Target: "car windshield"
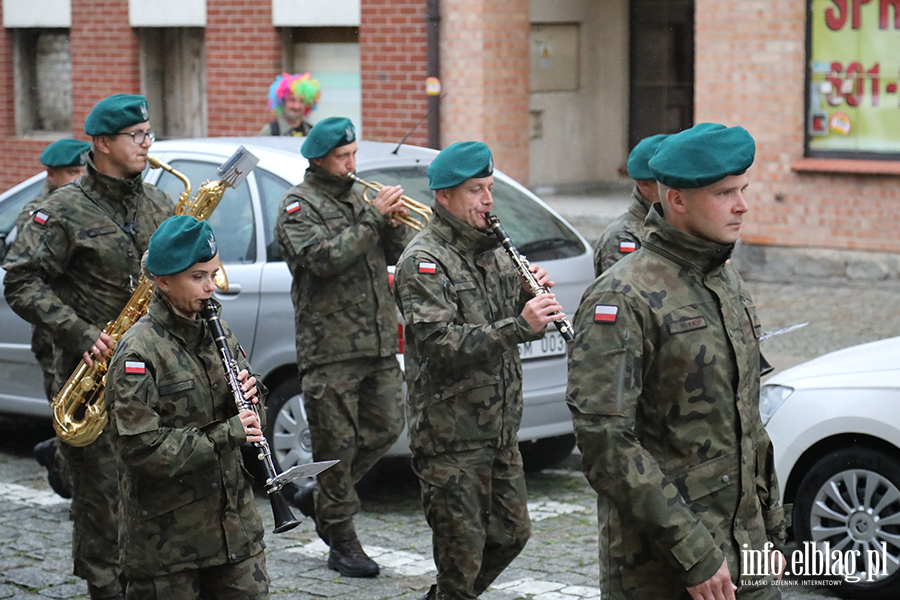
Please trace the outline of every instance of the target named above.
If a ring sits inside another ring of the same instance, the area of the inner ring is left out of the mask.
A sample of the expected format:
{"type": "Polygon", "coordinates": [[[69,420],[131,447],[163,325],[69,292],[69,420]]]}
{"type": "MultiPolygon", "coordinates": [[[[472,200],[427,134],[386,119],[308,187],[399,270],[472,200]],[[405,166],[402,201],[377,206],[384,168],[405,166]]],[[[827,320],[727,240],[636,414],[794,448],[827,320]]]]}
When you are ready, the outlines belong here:
{"type": "Polygon", "coordinates": [[[39,180],[12,195],[6,199],[0,207],[0,235],[6,235],[11,231],[22,208],[31,200],[38,196],[41,192],[43,184],[43,180],[39,180]]]}
{"type": "MultiPolygon", "coordinates": [[[[520,252],[533,262],[566,258],[581,255],[586,251],[581,239],[560,220],[530,197],[503,180],[495,178],[493,192],[495,214],[520,252]]],[[[428,206],[433,205],[433,192],[428,188],[427,166],[411,166],[407,167],[390,167],[360,171],[359,177],[370,182],[378,182],[388,185],[402,185],[405,195],[428,206]]],[[[373,192],[369,190],[368,195],[372,198],[373,192]]]]}

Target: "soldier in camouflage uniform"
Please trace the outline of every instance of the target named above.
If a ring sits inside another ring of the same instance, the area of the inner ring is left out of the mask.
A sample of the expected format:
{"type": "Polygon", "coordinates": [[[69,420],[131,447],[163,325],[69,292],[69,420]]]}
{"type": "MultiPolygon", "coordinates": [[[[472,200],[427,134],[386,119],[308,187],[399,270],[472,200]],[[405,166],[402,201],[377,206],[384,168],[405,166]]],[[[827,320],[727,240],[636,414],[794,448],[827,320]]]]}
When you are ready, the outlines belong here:
{"type": "MultiPolygon", "coordinates": [[[[563,317],[560,306],[551,293],[530,298],[506,253],[488,228],[484,215],[492,210],[493,164],[489,148],[481,142],[462,142],[445,148],[428,168],[430,186],[435,192],[434,217],[403,253],[395,273],[395,297],[405,323],[404,351],[409,401],[408,416],[413,468],[419,478],[426,519],[433,532],[433,556],[439,574],[427,597],[431,600],[472,600],[481,594],[523,549],[530,536],[523,465],[517,438],[523,407],[521,364],[517,344],[541,338],[546,324],[563,317]]],[[[545,271],[532,264],[532,270],[541,284],[552,286],[545,271]]]]}
{"type": "MultiPolygon", "coordinates": [[[[163,223],[151,239],[145,263],[147,277],[157,285],[147,314],[121,337],[109,368],[106,396],[111,417],[111,427],[120,464],[121,511],[119,529],[121,563],[128,582],[127,597],[131,600],[183,600],[203,598],[243,600],[268,598],[262,522],[256,508],[251,480],[246,470],[240,448],[243,443],[261,441],[261,424],[254,410],[239,410],[224,377],[223,364],[206,320],[197,316],[215,289],[214,277],[219,265],[214,235],[208,223],[189,216],[174,216],[163,223]]],[[[250,373],[250,366],[227,326],[223,323],[238,370],[244,399],[255,402],[264,397],[265,389],[250,373]]]]}
{"type": "MultiPolygon", "coordinates": [[[[102,331],[107,322],[116,318],[131,296],[140,276],[140,259],[154,230],[174,211],[169,195],[142,181],[141,173],[146,165],[146,156],[154,137],[149,125],[146,99],[141,96],[119,94],[100,101],[85,120],[85,133],[93,138],[84,176],[74,185],[64,186],[49,196],[22,229],[5,260],[5,297],[12,310],[30,322],[50,329],[54,335],[54,393],[60,389],[81,360],[107,360],[111,354],[111,338],[102,331]]],[[[91,598],[116,598],[122,595],[116,545],[117,534],[116,515],[117,491],[116,460],[106,432],[90,445],[79,448],[62,445],[73,474],[73,552],[76,574],[87,580],[91,598]]]]}
{"type": "MultiPolygon", "coordinates": [[[[576,340],[570,349],[568,395],[584,472],[598,496],[601,590],[605,599],[740,598],[780,598],[771,578],[749,578],[741,561],[743,550],[764,551],[768,541],[779,547],[785,542],[785,518],[775,473],[772,446],[759,414],[759,338],[761,329],[751,297],[728,263],[747,206],[744,197],[756,145],[743,128],[702,123],[665,141],[649,164],[660,184],[662,202],[651,208],[641,249],[613,266],[587,289],[575,319],[576,340]]],[[[773,565],[784,564],[780,551],[768,553],[773,565]]]]}
{"type": "Polygon", "coordinates": [[[400,200],[401,187],[384,187],[370,205],[347,176],[355,170],[356,135],[348,118],[325,118],[313,128],[300,150],[311,161],[302,183],[288,190],[281,203],[274,232],[293,277],[292,298],[295,310],[298,358],[314,461],[338,459],[342,462],[319,475],[313,510],[299,501],[303,514],[315,515],[318,533],[331,547],[328,566],[349,577],[377,576],[379,568],[362,550],[352,520],[361,507],[354,487],[398,438],[403,429],[402,376],[395,354],[399,351],[397,317],[388,281],[387,266],[397,260],[409,236],[408,230],[391,224],[393,213],[407,213],[400,200]]]}
{"type": "MultiPolygon", "coordinates": [[[[83,173],[90,144],[70,138],[55,141],[43,150],[39,159],[46,169],[47,175],[40,194],[24,206],[16,220],[16,231],[23,229],[33,213],[57,188],[77,180],[83,173]]],[[[48,469],[48,480],[52,488],[64,498],[71,498],[71,472],[66,463],[58,438],[53,437],[36,445],[33,450],[36,458],[41,465],[48,469]]],[[[41,368],[44,380],[44,388],[48,401],[52,401],[54,380],[53,369],[53,332],[39,324],[34,324],[32,330],[31,349],[41,368]]]]}
{"type": "Polygon", "coordinates": [[[657,184],[649,168],[648,163],[658,147],[669,135],[659,134],[641,140],[630,153],[627,165],[629,176],[636,182],[632,193],[633,201],[626,212],[612,221],[596,244],[594,255],[595,273],[597,278],[619,260],[640,248],[645,219],[653,203],[659,202],[657,184]]]}

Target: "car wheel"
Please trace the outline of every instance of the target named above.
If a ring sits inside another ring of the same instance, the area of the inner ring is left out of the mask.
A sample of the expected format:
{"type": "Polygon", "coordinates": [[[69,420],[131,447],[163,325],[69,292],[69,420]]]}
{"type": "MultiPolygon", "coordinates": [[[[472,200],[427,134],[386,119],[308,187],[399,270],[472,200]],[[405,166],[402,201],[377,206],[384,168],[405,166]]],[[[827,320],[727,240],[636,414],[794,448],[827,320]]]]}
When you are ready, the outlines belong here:
{"type": "Polygon", "coordinates": [[[900,589],[900,463],[881,452],[865,448],[848,448],[831,453],[817,462],[802,480],[794,501],[793,522],[798,543],[804,548],[804,543],[815,542],[821,550],[827,541],[830,551],[839,550],[842,557],[855,556],[857,560],[848,562],[855,571],[850,578],[860,578],[855,582],[844,580],[840,588],[841,595],[861,599],[884,598],[898,598],[900,589]],[[888,563],[877,565],[868,550],[877,552],[878,562],[888,563]],[[875,572],[871,579],[867,580],[868,568],[875,572]],[[859,551],[854,556],[847,553],[854,550],[859,551]]]}
{"type": "Polygon", "coordinates": [[[536,472],[548,468],[554,467],[570,456],[576,444],[576,440],[573,434],[541,439],[532,441],[520,442],[519,448],[523,458],[524,470],[528,472],[536,472]]]}

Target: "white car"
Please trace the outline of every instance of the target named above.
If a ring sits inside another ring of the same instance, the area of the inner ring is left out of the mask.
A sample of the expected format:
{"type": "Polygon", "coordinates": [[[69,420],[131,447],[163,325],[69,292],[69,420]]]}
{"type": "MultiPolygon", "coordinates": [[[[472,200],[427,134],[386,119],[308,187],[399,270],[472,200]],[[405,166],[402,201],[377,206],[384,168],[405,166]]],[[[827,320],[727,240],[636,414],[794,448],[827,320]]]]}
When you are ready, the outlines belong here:
{"type": "Polygon", "coordinates": [[[900,598],[900,336],[852,347],[828,354],[775,375],[761,389],[760,410],[775,449],[775,461],[784,501],[793,504],[793,534],[802,549],[805,543],[816,542],[819,549],[837,550],[854,571],[842,586],[842,592],[854,598],[900,598]]]}
{"type": "MultiPolygon", "coordinates": [[[[188,177],[195,192],[205,180],[214,179],[216,170],[241,144],[261,160],[238,189],[229,189],[209,220],[217,237],[230,288],[226,294],[216,293],[223,306],[224,316],[270,390],[268,401],[269,415],[266,434],[278,466],[284,469],[311,460],[310,443],[297,373],[293,307],[290,296],[291,276],[273,234],[275,217],[283,194],[302,179],[308,162],[299,154],[303,139],[285,137],[217,138],[163,141],[152,145],[151,154],[188,177]]],[[[500,172],[495,172],[495,211],[521,253],[548,270],[556,284],[553,290],[567,313],[574,314],[584,290],[593,279],[591,246],[569,225],[528,190],[500,172]]],[[[565,343],[552,326],[543,340],[521,345],[525,409],[519,437],[527,469],[538,469],[552,465],[568,456],[574,447],[571,418],[565,402],[567,375],[565,343]]],[[[13,313],[0,294],[0,412],[48,417],[52,416],[43,394],[41,373],[30,351],[30,326],[13,313]]],[[[425,170],[438,152],[418,147],[360,141],[356,171],[363,180],[403,185],[405,195],[428,205],[433,202],[425,170]]],[[[20,207],[40,192],[44,176],[38,175],[0,195],[0,238],[10,234],[20,207]]],[[[147,170],[144,178],[167,192],[175,201],[185,188],[174,175],[158,170],[147,170]]],[[[405,434],[389,452],[395,456],[410,453],[405,434]]]]}

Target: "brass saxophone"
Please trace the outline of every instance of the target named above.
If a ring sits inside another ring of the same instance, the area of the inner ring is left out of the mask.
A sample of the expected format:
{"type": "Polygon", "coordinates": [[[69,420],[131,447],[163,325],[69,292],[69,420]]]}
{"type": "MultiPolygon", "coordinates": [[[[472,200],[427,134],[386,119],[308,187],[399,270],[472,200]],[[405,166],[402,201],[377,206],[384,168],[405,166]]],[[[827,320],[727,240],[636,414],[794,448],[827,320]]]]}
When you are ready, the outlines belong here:
{"type": "MultiPolygon", "coordinates": [[[[104,398],[105,382],[108,368],[107,361],[93,360],[93,365],[89,367],[83,359],[51,403],[54,415],[53,424],[58,437],[70,445],[77,447],[87,446],[98,438],[108,421],[104,398]]],[[[201,220],[206,220],[217,206],[228,187],[235,187],[241,183],[259,161],[253,154],[241,148],[218,169],[219,180],[205,182],[198,190],[194,198],[190,199],[191,185],[187,177],[156,158],[148,156],[147,160],[151,167],[166,170],[180,180],[185,187],[174,208],[175,215],[189,215],[201,220]]],[[[153,283],[142,276],[129,301],[115,320],[108,323],[104,331],[112,340],[113,348],[123,334],[147,312],[153,291],[153,283]]]]}

